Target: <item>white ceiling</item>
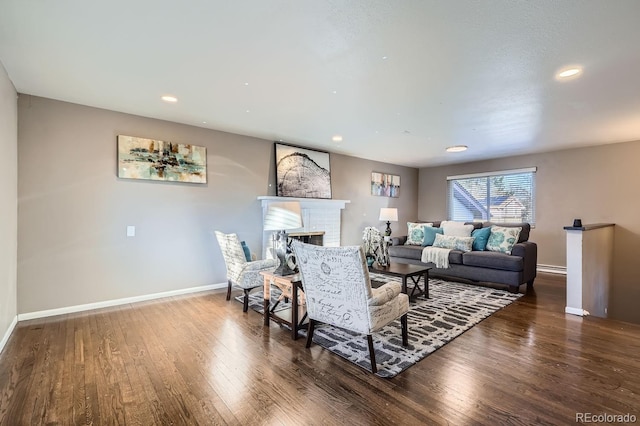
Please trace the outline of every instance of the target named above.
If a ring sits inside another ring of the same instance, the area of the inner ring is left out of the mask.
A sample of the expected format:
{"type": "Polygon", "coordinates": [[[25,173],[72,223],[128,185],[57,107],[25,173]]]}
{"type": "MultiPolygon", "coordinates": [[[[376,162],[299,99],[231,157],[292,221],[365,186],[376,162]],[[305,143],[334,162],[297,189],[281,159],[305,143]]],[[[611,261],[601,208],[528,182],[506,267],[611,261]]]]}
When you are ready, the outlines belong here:
{"type": "Polygon", "coordinates": [[[481,0],[398,1],[386,0],[303,0],[171,1],[0,0],[0,59],[19,92],[182,123],[312,147],[397,164],[419,167],[580,146],[640,140],[640,0],[481,0]],[[562,67],[575,64],[585,68],[581,77],[558,83],[553,76],[562,67]],[[460,144],[470,146],[465,153],[445,153],[445,147],[460,144]],[[159,99],[167,93],[180,98],[177,104],[166,104],[159,99]],[[343,135],[343,142],[331,142],[334,134],[343,135]]]}

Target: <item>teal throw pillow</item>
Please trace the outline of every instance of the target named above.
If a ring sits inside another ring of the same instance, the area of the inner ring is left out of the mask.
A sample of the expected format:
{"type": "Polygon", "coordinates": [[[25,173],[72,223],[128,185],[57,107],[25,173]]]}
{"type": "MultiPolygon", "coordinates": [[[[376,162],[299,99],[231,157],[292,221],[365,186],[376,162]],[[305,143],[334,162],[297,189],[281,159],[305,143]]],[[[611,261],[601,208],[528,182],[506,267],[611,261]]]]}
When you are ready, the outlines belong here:
{"type": "Polygon", "coordinates": [[[252,260],[251,257],[250,249],[248,247],[245,241],[241,241],[241,245],[246,259],[249,263],[252,260]]]}
{"type": "Polygon", "coordinates": [[[423,239],[422,246],[432,246],[434,243],[436,236],[436,234],[440,234],[442,235],[444,231],[442,228],[437,228],[429,226],[424,226],[423,229],[424,238],[423,239]]]}
{"type": "Polygon", "coordinates": [[[474,239],[472,249],[475,251],[484,251],[486,247],[489,238],[491,234],[491,227],[487,227],[481,228],[472,231],[471,235],[474,239]]]}

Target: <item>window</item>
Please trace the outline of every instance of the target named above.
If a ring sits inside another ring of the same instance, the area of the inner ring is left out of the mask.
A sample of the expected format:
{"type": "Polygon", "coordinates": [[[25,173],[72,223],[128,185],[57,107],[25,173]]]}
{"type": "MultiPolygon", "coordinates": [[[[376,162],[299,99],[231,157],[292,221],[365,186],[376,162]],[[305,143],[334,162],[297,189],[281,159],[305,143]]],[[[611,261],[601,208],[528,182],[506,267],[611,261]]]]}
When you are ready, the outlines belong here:
{"type": "Polygon", "coordinates": [[[462,221],[485,220],[500,223],[527,222],[535,225],[535,178],[536,168],[528,168],[508,171],[485,173],[448,177],[448,216],[450,220],[462,221]]]}

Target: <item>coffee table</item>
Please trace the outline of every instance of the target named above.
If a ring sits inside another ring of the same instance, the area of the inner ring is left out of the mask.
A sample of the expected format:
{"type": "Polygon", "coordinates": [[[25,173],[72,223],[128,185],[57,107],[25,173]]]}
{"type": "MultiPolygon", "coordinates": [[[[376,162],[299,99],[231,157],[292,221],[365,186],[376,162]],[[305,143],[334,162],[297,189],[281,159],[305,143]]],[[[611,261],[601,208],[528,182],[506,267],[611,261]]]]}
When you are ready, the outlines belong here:
{"type": "Polygon", "coordinates": [[[400,277],[402,280],[402,292],[408,295],[411,301],[413,301],[419,296],[423,295],[427,298],[429,298],[429,273],[430,267],[411,264],[397,263],[392,263],[388,266],[381,266],[375,263],[369,267],[369,271],[375,273],[390,276],[400,277]],[[408,293],[407,284],[407,278],[411,279],[414,285],[410,294],[408,293]],[[419,285],[421,276],[423,278],[424,284],[421,289],[419,285]]]}

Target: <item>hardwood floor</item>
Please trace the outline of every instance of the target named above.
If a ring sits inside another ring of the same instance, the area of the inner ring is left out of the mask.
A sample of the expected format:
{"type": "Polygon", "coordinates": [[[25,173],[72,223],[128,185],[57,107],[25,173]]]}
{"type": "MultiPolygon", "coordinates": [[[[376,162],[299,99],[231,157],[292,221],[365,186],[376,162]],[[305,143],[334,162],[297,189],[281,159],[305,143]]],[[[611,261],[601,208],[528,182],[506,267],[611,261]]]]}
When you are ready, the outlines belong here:
{"type": "Polygon", "coordinates": [[[543,274],[537,278],[535,290],[492,316],[393,379],[380,379],[316,345],[305,350],[305,339],[291,340],[289,333],[273,323],[265,330],[262,316],[253,311],[243,314],[241,303],[225,301],[225,291],[204,293],[19,323],[0,357],[0,425],[64,424],[232,424],[306,425],[325,424],[453,424],[573,424],[578,412],[640,415],[640,326],[589,317],[584,319],[564,314],[564,277],[543,274]]]}

